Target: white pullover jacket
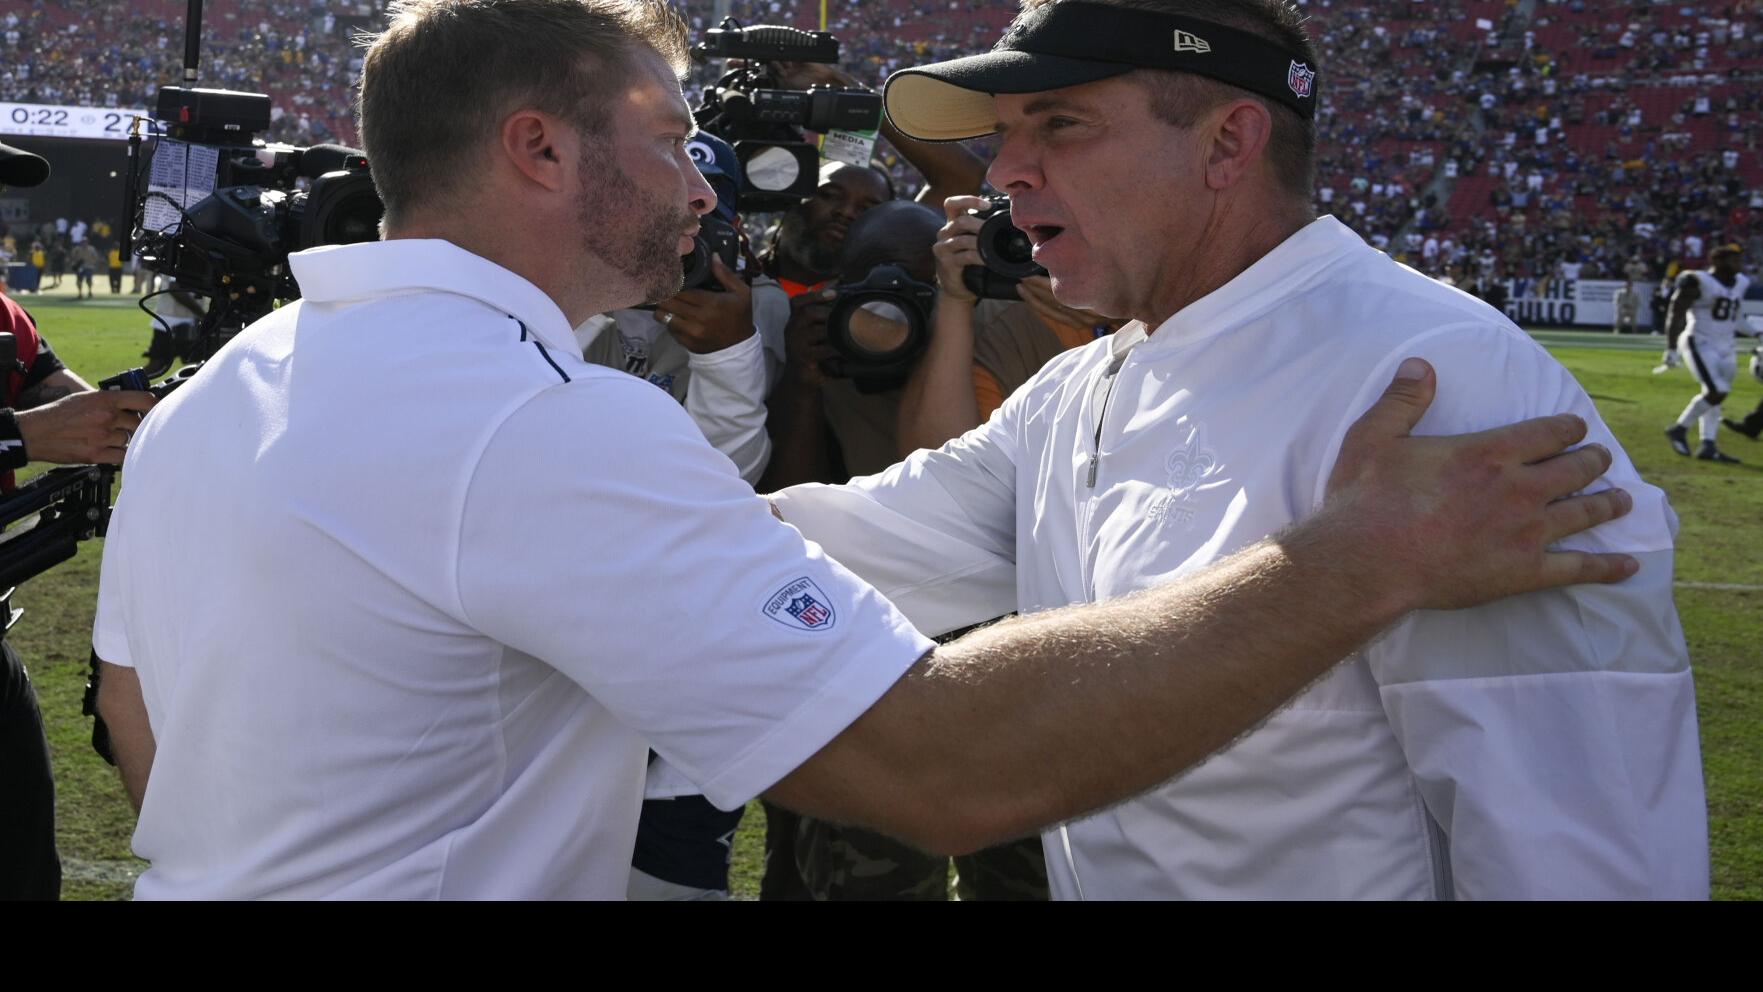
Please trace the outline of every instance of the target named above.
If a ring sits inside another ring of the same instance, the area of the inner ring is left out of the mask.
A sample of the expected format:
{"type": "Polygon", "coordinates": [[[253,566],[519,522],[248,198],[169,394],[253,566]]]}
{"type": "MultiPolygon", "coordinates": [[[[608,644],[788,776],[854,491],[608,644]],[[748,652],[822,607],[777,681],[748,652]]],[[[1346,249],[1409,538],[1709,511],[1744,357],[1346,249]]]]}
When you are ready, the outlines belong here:
{"type": "Polygon", "coordinates": [[[1565,411],[1581,415],[1615,461],[1593,490],[1619,485],[1635,497],[1631,514],[1564,543],[1564,547],[1638,555],[1643,570],[1625,583],[1531,594],[1471,610],[1412,614],[1223,752],[1144,796],[1044,835],[1055,898],[1705,898],[1709,889],[1706,818],[1692,679],[1671,592],[1675,517],[1661,490],[1642,481],[1574,377],[1494,309],[1388,259],[1330,217],[1310,224],[1222,288],[1178,312],[1148,337],[1140,324],[1054,360],[981,427],[937,450],[844,486],[797,486],[776,498],[784,518],[895,601],[922,630],[938,632],[1001,615],[1111,599],[1196,570],[1310,515],[1320,504],[1345,431],[1381,393],[1404,357],[1424,357],[1438,370],[1438,395],[1417,433],[1461,433],[1565,411]]]}

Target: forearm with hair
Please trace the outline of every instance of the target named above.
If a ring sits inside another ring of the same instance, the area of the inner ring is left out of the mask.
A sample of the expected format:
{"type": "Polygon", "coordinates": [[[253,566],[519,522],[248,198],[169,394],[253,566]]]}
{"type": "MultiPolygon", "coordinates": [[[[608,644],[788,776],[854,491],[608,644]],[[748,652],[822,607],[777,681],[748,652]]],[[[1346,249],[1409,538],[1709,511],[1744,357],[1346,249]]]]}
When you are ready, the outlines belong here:
{"type": "Polygon", "coordinates": [[[1104,604],[1069,607],[1001,622],[926,655],[889,693],[827,748],[845,748],[862,763],[838,782],[816,781],[810,793],[786,777],[771,797],[789,806],[796,795],[814,795],[804,812],[873,825],[933,850],[968,851],[1084,814],[1158,785],[1224,748],[1406,611],[1395,590],[1377,596],[1376,567],[1340,528],[1326,526],[1326,513],[1195,575],[1104,604]]]}
{"type": "Polygon", "coordinates": [[[18,398],[16,409],[32,409],[80,391],[65,384],[56,383],[52,380],[47,380],[33,387],[21,391],[18,398]]]}
{"type": "Polygon", "coordinates": [[[14,408],[22,410],[34,409],[75,393],[91,391],[93,387],[68,369],[60,369],[38,383],[20,391],[14,408]]]}
{"type": "Polygon", "coordinates": [[[898,453],[902,458],[921,448],[935,448],[979,425],[980,415],[972,379],[974,343],[974,301],[958,301],[941,297],[935,307],[930,345],[904,388],[897,425],[898,453]]]}
{"type": "Polygon", "coordinates": [[[773,492],[799,483],[832,481],[831,458],[827,443],[827,429],[820,390],[786,377],[770,398],[766,427],[771,440],[772,456],[756,488],[759,492],[773,492]]]}
{"type": "Polygon", "coordinates": [[[108,729],[116,765],[131,803],[136,812],[140,810],[156,753],[156,741],[149,722],[137,673],[131,668],[99,662],[99,679],[98,714],[108,729]]]}
{"type": "Polygon", "coordinates": [[[882,136],[911,164],[924,176],[927,185],[916,195],[916,201],[941,209],[944,200],[952,196],[978,194],[984,183],[987,163],[960,142],[925,142],[911,139],[895,128],[884,116],[881,129],[882,136]]]}

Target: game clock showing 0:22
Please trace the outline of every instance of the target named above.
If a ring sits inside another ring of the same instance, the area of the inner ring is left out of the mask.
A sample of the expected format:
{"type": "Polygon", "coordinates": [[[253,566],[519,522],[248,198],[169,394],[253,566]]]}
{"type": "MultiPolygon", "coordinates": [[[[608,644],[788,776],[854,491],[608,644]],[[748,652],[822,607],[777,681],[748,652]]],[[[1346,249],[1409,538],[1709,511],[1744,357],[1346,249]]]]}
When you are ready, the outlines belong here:
{"type": "Polygon", "coordinates": [[[149,116],[145,108],[98,108],[12,103],[0,103],[0,135],[109,140],[126,140],[133,118],[149,116]]]}

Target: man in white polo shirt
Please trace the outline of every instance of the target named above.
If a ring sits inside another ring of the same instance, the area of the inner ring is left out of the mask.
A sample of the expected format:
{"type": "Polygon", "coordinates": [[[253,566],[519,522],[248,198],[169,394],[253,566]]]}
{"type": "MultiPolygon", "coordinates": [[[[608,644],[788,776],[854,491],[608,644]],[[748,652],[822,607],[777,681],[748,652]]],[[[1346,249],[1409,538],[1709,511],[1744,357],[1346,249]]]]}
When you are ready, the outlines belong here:
{"type": "Polygon", "coordinates": [[[922,140],[951,140],[1002,132],[989,180],[1004,192],[1063,303],[1137,320],[1111,337],[1055,359],[976,431],[876,476],[777,494],[781,515],[916,617],[923,608],[949,624],[984,621],[996,604],[983,589],[964,605],[958,586],[922,603],[945,562],[985,555],[1013,564],[1016,604],[1024,614],[1127,596],[1206,566],[1318,512],[1352,424],[1405,356],[1422,355],[1439,371],[1440,397],[1419,426],[1424,432],[1470,431],[1541,410],[1573,409],[1617,456],[1605,480],[1636,493],[1636,512],[1566,545],[1636,555],[1643,569],[1630,583],[1536,593],[1468,611],[1415,613],[1208,762],[1131,801],[1045,834],[1050,886],[1056,898],[1197,898],[1706,897],[1709,884],[1705,808],[1691,675],[1671,593],[1674,516],[1661,491],[1641,481],[1573,377],[1494,309],[1393,262],[1308,203],[1316,57],[1292,8],[1277,0],[1030,5],[993,52],[896,73],[884,96],[895,127],[922,140]]]}
{"type": "MultiPolygon", "coordinates": [[[[650,747],[723,809],[760,794],[813,815],[874,826],[936,851],[967,851],[1121,800],[1205,758],[1402,613],[1579,581],[1618,581],[1635,567],[1626,556],[1546,553],[1548,543],[1627,511],[1618,491],[1551,501],[1587,486],[1610,462],[1597,447],[1556,454],[1583,434],[1577,419],[1558,416],[1459,440],[1406,437],[1432,395],[1433,376],[1416,362],[1355,430],[1324,515],[1194,577],[1125,601],[1001,624],[936,651],[889,602],[774,517],[673,401],[644,382],[576,359],[570,329],[590,314],[677,293],[688,230],[715,202],[685,149],[693,126],[676,78],[685,67],[683,25],[664,5],[640,0],[420,0],[394,5],[391,27],[368,50],[361,87],[362,134],[386,208],[383,242],[314,249],[291,259],[304,297],[244,331],[140,426],[105,550],[95,648],[104,661],[100,700],[139,819],[134,849],[153,863],[137,884],[138,897],[623,897],[650,747]]],[[[952,581],[1013,600],[1010,563],[974,553],[952,581]]]]}

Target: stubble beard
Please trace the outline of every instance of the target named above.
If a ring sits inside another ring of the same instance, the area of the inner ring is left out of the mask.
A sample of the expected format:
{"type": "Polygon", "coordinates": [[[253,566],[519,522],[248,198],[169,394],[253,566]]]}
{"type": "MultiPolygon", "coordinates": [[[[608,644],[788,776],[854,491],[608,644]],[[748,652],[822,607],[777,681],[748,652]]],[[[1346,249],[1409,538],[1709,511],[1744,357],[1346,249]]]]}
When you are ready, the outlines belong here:
{"type": "Polygon", "coordinates": [[[681,233],[698,220],[690,209],[674,208],[661,196],[643,189],[591,142],[586,142],[580,166],[584,181],[579,203],[579,221],[585,234],[585,251],[643,289],[643,303],[656,304],[677,295],[683,287],[684,271],[677,243],[681,233]]]}

